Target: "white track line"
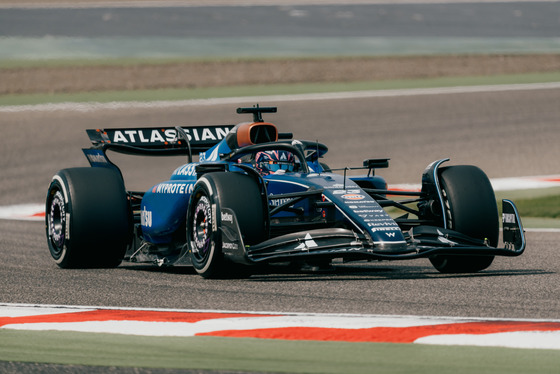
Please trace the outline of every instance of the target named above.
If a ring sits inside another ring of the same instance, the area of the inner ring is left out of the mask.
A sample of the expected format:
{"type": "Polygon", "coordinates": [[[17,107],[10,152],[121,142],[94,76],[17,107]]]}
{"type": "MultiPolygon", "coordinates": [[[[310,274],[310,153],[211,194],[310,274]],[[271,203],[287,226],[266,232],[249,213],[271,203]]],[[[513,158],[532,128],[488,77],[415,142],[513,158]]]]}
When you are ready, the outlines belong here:
{"type": "Polygon", "coordinates": [[[86,112],[131,109],[159,109],[192,106],[206,106],[232,104],[251,102],[281,102],[331,100],[389,97],[434,95],[513,91],[528,90],[560,89],[560,82],[551,82],[549,83],[519,84],[512,84],[481,86],[469,86],[434,88],[379,90],[344,92],[285,95],[255,96],[188,100],[140,102],[134,101],[128,102],[92,103],[64,103],[29,105],[0,106],[0,113],[9,113],[47,111],[63,111],[86,112]]]}

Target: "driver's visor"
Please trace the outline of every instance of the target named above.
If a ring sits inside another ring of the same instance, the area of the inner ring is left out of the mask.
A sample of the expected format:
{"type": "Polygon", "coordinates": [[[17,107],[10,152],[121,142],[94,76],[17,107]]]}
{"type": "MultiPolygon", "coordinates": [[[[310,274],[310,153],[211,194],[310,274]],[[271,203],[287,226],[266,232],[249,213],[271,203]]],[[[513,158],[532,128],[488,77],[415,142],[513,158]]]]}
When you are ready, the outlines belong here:
{"type": "Polygon", "coordinates": [[[292,163],[280,162],[270,161],[266,161],[268,162],[262,162],[260,166],[265,168],[271,172],[275,172],[279,170],[292,171],[294,170],[294,166],[292,163]]]}

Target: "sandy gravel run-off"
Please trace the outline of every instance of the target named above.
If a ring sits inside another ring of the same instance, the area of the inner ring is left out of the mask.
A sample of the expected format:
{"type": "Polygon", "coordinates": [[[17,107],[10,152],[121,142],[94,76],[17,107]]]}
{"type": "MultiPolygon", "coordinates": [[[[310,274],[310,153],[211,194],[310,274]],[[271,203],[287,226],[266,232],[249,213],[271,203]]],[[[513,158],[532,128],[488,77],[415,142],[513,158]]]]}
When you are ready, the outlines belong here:
{"type": "Polygon", "coordinates": [[[157,64],[45,67],[0,69],[0,95],[42,93],[65,93],[89,91],[216,87],[223,86],[284,84],[295,83],[383,81],[384,80],[433,78],[451,76],[483,76],[501,74],[516,74],[560,71],[560,55],[537,55],[436,56],[353,58],[319,58],[264,60],[212,61],[157,64]]]}

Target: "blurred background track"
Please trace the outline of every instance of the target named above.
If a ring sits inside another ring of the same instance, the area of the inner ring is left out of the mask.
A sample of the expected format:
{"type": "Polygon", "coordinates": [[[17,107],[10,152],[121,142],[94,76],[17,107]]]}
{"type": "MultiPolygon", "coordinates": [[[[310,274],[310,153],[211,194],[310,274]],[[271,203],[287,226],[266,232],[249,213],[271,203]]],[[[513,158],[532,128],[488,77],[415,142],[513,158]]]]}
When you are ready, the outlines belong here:
{"type": "Polygon", "coordinates": [[[283,83],[350,82],[454,76],[470,76],[554,72],[560,71],[560,3],[548,1],[512,2],[413,2],[408,4],[380,2],[308,2],[272,1],[260,6],[244,6],[261,2],[228,1],[204,2],[114,2],[96,1],[70,2],[29,1],[17,3],[0,0],[0,73],[0,95],[89,91],[211,87],[250,84],[262,85],[283,83]]]}

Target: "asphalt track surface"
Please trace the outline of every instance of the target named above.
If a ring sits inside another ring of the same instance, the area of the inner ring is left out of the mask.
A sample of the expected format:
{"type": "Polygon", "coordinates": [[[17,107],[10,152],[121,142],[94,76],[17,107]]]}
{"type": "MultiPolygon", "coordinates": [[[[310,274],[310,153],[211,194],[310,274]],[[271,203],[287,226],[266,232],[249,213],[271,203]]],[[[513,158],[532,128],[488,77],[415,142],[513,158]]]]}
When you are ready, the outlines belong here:
{"type": "MultiPolygon", "coordinates": [[[[58,268],[48,254],[42,222],[4,221],[0,222],[0,249],[2,256],[0,267],[0,302],[19,303],[256,311],[349,313],[461,316],[519,318],[559,318],[560,303],[559,274],[560,269],[559,232],[528,232],[528,248],[523,256],[516,258],[498,258],[488,270],[472,275],[441,275],[425,260],[337,265],[335,273],[309,273],[282,267],[241,280],[204,280],[188,268],[162,268],[126,263],[115,269],[65,270],[58,268]]],[[[454,164],[466,163],[478,165],[492,177],[550,174],[558,174],[560,127],[560,89],[333,100],[270,103],[263,98],[261,105],[278,104],[279,112],[264,118],[277,124],[282,131],[293,131],[297,138],[322,141],[330,146],[330,152],[326,161],[334,167],[358,165],[367,157],[391,157],[391,167],[381,172],[391,183],[417,182],[424,167],[437,158],[450,157],[454,164]]],[[[108,110],[88,112],[62,111],[3,113],[0,119],[0,170],[0,205],[42,202],[51,177],[60,168],[88,165],[79,148],[88,146],[85,128],[220,124],[241,122],[249,119],[235,114],[235,107],[256,104],[241,102],[237,105],[188,106],[162,109],[108,110]]],[[[118,161],[124,167],[128,188],[147,188],[164,179],[182,160],[151,159],[141,166],[137,158],[124,158],[118,161]]]]}
{"type": "Polygon", "coordinates": [[[309,5],[280,0],[276,4],[261,6],[181,6],[178,2],[161,6],[105,7],[101,5],[90,7],[5,8],[0,13],[0,35],[24,37],[133,37],[137,38],[151,36],[188,38],[223,37],[233,38],[254,37],[440,37],[500,38],[558,37],[559,24],[558,15],[558,4],[554,2],[493,2],[456,3],[392,4],[360,4],[354,3],[309,5]]]}
{"type": "Polygon", "coordinates": [[[192,2],[153,2],[136,4],[132,2],[87,3],[64,2],[54,6],[46,1],[41,2],[38,7],[30,7],[23,3],[0,1],[0,58],[12,59],[85,58],[216,58],[310,56],[370,56],[456,53],[557,53],[559,49],[560,21],[560,8],[557,2],[546,1],[512,2],[489,2],[415,1],[410,4],[385,2],[370,4],[353,1],[336,4],[332,1],[328,4],[308,4],[282,0],[261,2],[251,1],[230,1],[228,6],[198,1],[195,7],[192,2]],[[248,3],[252,6],[231,6],[248,3]]]}

